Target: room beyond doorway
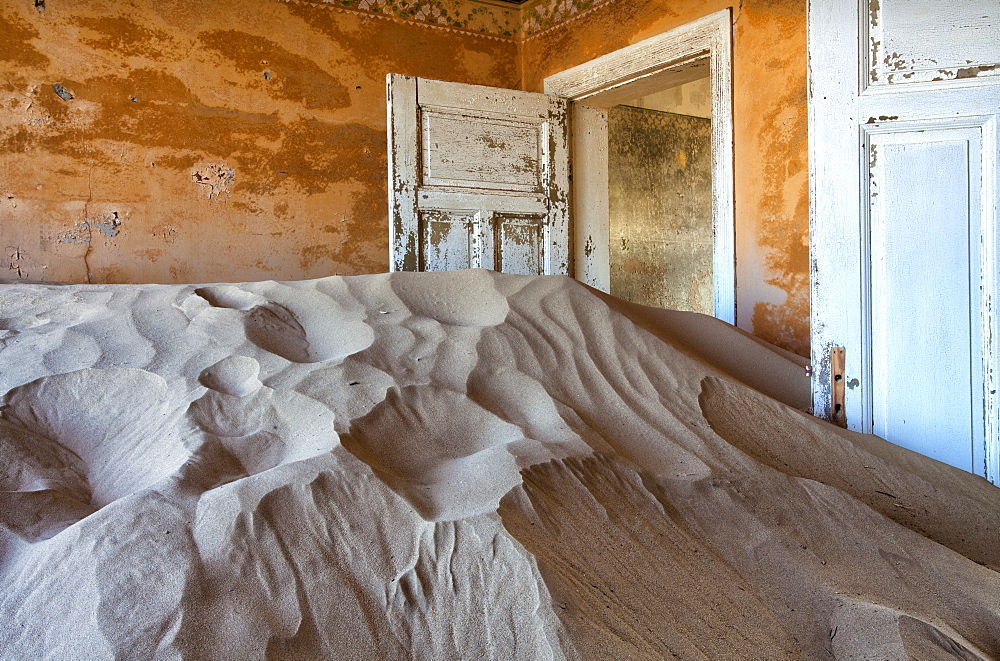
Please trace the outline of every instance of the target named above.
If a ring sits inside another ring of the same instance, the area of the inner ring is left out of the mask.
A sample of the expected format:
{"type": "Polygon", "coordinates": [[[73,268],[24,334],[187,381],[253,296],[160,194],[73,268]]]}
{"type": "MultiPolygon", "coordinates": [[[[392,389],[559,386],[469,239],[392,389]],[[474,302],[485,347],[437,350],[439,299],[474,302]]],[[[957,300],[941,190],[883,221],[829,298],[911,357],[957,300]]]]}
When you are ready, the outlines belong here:
{"type": "Polygon", "coordinates": [[[611,295],[644,305],[712,314],[714,310],[711,129],[711,88],[706,65],[703,77],[626,101],[608,110],[609,271],[611,295]]]}

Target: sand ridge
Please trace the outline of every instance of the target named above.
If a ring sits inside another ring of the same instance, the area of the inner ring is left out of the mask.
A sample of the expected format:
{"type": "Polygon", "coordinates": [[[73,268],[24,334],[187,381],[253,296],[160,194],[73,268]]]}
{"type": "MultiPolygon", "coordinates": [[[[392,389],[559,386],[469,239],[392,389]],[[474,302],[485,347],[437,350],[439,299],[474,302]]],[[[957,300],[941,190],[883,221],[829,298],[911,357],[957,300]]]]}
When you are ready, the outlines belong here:
{"type": "Polygon", "coordinates": [[[708,317],[629,305],[563,277],[525,277],[474,270],[431,274],[400,273],[294,282],[161,286],[0,284],[0,615],[0,658],[103,659],[736,659],[999,658],[1000,650],[999,490],[978,478],[872,438],[844,432],[795,410],[809,405],[803,361],[708,317]]]}

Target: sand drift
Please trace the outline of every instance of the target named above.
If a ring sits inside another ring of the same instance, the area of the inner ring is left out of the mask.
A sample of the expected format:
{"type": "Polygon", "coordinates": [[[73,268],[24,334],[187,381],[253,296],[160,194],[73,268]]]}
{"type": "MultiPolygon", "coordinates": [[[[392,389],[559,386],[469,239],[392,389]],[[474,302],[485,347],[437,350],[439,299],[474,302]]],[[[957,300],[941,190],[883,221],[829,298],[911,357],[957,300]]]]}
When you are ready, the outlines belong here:
{"type": "Polygon", "coordinates": [[[978,478],[872,438],[840,430],[800,412],[809,399],[802,361],[704,315],[639,308],[597,293],[569,279],[467,271],[205,286],[0,285],[0,643],[1,659],[874,659],[986,659],[1000,656],[1000,490],[978,478]]]}

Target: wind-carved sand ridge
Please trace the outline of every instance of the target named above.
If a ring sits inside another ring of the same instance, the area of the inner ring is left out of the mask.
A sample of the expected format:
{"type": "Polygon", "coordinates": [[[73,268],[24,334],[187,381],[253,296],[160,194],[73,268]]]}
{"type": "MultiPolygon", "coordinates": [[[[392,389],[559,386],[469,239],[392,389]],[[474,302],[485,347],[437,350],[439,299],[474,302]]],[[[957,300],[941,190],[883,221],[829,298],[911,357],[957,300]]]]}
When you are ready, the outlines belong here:
{"type": "Polygon", "coordinates": [[[2,285],[0,296],[0,638],[0,659],[988,659],[1000,657],[1000,490],[975,477],[870,437],[840,430],[797,411],[809,405],[803,361],[706,316],[629,305],[562,277],[527,277],[467,271],[198,286],[2,285]]]}

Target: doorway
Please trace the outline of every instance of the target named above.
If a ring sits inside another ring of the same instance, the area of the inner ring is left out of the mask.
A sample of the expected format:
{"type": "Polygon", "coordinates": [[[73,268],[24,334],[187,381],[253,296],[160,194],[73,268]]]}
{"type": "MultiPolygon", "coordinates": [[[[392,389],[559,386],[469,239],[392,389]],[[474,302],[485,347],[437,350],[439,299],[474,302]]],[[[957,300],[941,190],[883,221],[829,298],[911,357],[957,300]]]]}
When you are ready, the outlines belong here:
{"type": "MultiPolygon", "coordinates": [[[[572,211],[574,222],[574,271],[578,279],[601,290],[612,292],[612,253],[615,245],[612,235],[611,200],[610,137],[617,105],[643,105],[647,100],[700,80],[707,80],[710,100],[709,148],[711,239],[711,268],[682,269],[682,280],[691,281],[699,277],[706,288],[711,287],[711,304],[701,308],[728,323],[736,323],[735,290],[736,280],[733,178],[733,143],[731,69],[731,14],[728,8],[641,42],[546,78],[544,92],[572,100],[571,148],[573,167],[572,211]]],[[[690,254],[694,252],[694,239],[675,233],[673,244],[675,250],[685,244],[690,254]]],[[[667,234],[660,225],[661,240],[667,234]]],[[[670,258],[676,266],[678,254],[670,258]]],[[[639,271],[637,262],[629,263],[639,271]]]]}
{"type": "Polygon", "coordinates": [[[714,314],[711,130],[711,89],[707,66],[703,66],[704,75],[689,82],[632,99],[608,109],[609,213],[610,293],[617,297],[647,306],[714,314]]]}

